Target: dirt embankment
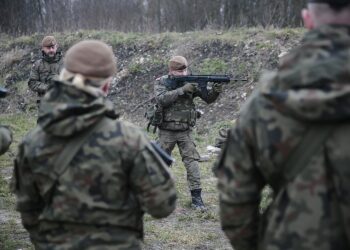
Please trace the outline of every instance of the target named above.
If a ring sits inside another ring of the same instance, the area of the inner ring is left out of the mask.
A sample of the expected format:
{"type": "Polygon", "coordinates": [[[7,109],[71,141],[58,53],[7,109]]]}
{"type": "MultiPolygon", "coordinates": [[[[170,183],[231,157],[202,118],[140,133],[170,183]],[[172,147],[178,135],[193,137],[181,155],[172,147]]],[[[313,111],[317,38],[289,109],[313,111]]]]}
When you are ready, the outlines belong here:
{"type": "MultiPolygon", "coordinates": [[[[262,70],[276,68],[278,64],[278,57],[296,45],[300,39],[303,30],[270,30],[250,29],[222,33],[214,31],[185,33],[184,34],[168,33],[157,35],[108,33],[104,32],[79,32],[72,34],[57,34],[56,36],[61,45],[61,51],[66,51],[73,43],[87,38],[102,39],[111,45],[118,60],[118,73],[115,77],[109,97],[115,104],[118,111],[127,119],[142,125],[146,122],[143,116],[145,111],[145,105],[140,105],[153,95],[153,83],[156,78],[167,73],[167,60],[174,55],[182,55],[188,58],[193,73],[229,74],[236,78],[246,79],[248,81],[237,81],[226,85],[219,99],[214,104],[206,105],[202,100],[197,100],[198,108],[204,111],[204,114],[198,123],[199,132],[204,130],[217,122],[236,118],[240,106],[254,88],[262,70]]],[[[40,55],[39,42],[42,36],[36,35],[32,37],[11,38],[0,46],[0,86],[6,86],[10,91],[10,97],[5,100],[0,100],[0,108],[4,113],[25,112],[36,112],[35,101],[35,95],[27,89],[27,81],[32,63],[40,55]]]]}

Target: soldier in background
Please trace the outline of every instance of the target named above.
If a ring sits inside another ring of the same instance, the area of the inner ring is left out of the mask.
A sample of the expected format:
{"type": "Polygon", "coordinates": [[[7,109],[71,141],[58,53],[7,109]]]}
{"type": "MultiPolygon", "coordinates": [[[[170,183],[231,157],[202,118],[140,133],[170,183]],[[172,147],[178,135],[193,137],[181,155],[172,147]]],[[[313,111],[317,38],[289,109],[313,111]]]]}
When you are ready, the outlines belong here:
{"type": "Polygon", "coordinates": [[[31,70],[29,79],[28,84],[29,88],[34,92],[36,92],[39,98],[37,102],[40,103],[40,99],[46,92],[55,78],[57,78],[59,73],[62,68],[63,63],[62,58],[62,53],[58,51],[58,45],[56,39],[52,36],[47,36],[43,38],[41,45],[42,55],[41,59],[37,60],[33,65],[31,70]]]}
{"type": "Polygon", "coordinates": [[[105,98],[112,78],[116,71],[116,62],[111,48],[104,43],[97,41],[83,41],[70,48],[67,52],[59,80],[54,83],[42,100],[37,127],[27,134],[20,146],[16,159],[12,187],[17,196],[17,209],[21,215],[23,225],[27,230],[36,249],[140,249],[143,236],[143,216],[145,212],[156,218],[166,217],[175,209],[176,193],[174,183],[168,168],[156,152],[142,131],[127,122],[115,120],[114,106],[105,98]]]}
{"type": "Polygon", "coordinates": [[[346,250],[350,248],[350,146],[350,0],[309,0],[307,8],[302,11],[305,26],[310,30],[305,36],[300,46],[293,50],[282,59],[276,72],[271,72],[263,75],[259,88],[251,96],[241,111],[235,127],[230,130],[226,144],[221,155],[216,173],[219,179],[221,225],[235,250],[259,249],[279,250],[292,249],[346,250]],[[267,183],[273,188],[275,195],[274,201],[264,215],[259,215],[258,210],[261,190],[267,183]]]}
{"type": "MultiPolygon", "coordinates": [[[[157,79],[155,86],[155,95],[157,103],[163,111],[163,115],[162,122],[159,126],[159,142],[162,148],[170,155],[176,145],[178,145],[182,159],[187,171],[187,179],[192,199],[192,207],[196,209],[205,210],[205,206],[202,200],[201,193],[201,188],[200,173],[198,161],[200,157],[192,136],[192,129],[196,122],[197,113],[195,107],[194,98],[199,97],[208,103],[214,102],[217,98],[222,90],[222,84],[214,84],[213,88],[208,90],[208,94],[205,98],[197,87],[195,83],[187,83],[183,86],[175,89],[170,89],[166,83],[169,76],[167,75],[157,79]]],[[[187,68],[188,64],[186,59],[181,56],[175,56],[169,60],[169,75],[180,76],[184,76],[188,74],[187,68]]]]}
{"type": "MultiPolygon", "coordinates": [[[[0,155],[4,154],[8,149],[12,141],[12,133],[10,129],[8,127],[0,125],[0,155]]],[[[7,90],[3,88],[0,87],[0,98],[2,98],[6,96],[7,92],[7,90]]]]}

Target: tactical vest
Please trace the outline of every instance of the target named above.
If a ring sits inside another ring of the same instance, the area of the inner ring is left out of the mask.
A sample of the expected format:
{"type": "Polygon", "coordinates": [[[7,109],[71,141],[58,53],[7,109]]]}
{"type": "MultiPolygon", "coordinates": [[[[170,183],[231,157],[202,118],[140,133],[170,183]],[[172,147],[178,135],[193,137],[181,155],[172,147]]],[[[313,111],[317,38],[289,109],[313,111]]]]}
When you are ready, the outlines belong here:
{"type": "MultiPolygon", "coordinates": [[[[179,97],[173,104],[168,107],[163,107],[163,119],[162,123],[159,127],[160,129],[177,131],[183,131],[188,129],[191,127],[195,126],[196,122],[196,112],[195,105],[193,101],[194,95],[185,94],[179,97]]],[[[161,84],[165,84],[164,82],[167,78],[162,76],[161,84]]],[[[169,91],[174,89],[167,88],[169,91]]]]}

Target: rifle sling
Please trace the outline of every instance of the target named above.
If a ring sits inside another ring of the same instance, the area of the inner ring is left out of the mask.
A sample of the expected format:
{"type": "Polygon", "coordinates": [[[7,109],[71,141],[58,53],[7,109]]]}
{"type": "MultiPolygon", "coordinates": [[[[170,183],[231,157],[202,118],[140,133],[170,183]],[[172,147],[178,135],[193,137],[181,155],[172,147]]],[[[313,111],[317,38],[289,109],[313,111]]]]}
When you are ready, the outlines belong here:
{"type": "Polygon", "coordinates": [[[67,169],[69,164],[78,151],[87,139],[95,132],[100,130],[105,126],[108,124],[108,118],[104,118],[94,126],[90,128],[89,128],[85,131],[74,137],[66,144],[63,150],[57,158],[54,165],[54,171],[56,175],[56,183],[58,179],[67,169]]]}

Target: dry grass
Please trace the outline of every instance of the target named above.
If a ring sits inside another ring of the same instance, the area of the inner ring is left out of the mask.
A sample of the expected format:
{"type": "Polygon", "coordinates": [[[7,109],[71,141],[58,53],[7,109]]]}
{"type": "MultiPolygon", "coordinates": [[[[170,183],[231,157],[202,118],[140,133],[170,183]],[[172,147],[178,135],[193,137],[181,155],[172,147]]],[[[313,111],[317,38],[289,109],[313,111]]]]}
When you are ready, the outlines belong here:
{"type": "Polygon", "coordinates": [[[22,49],[15,48],[11,50],[4,53],[0,56],[0,72],[10,67],[15,63],[22,61],[23,57],[24,56],[29,53],[27,52],[29,51],[22,49]]]}

